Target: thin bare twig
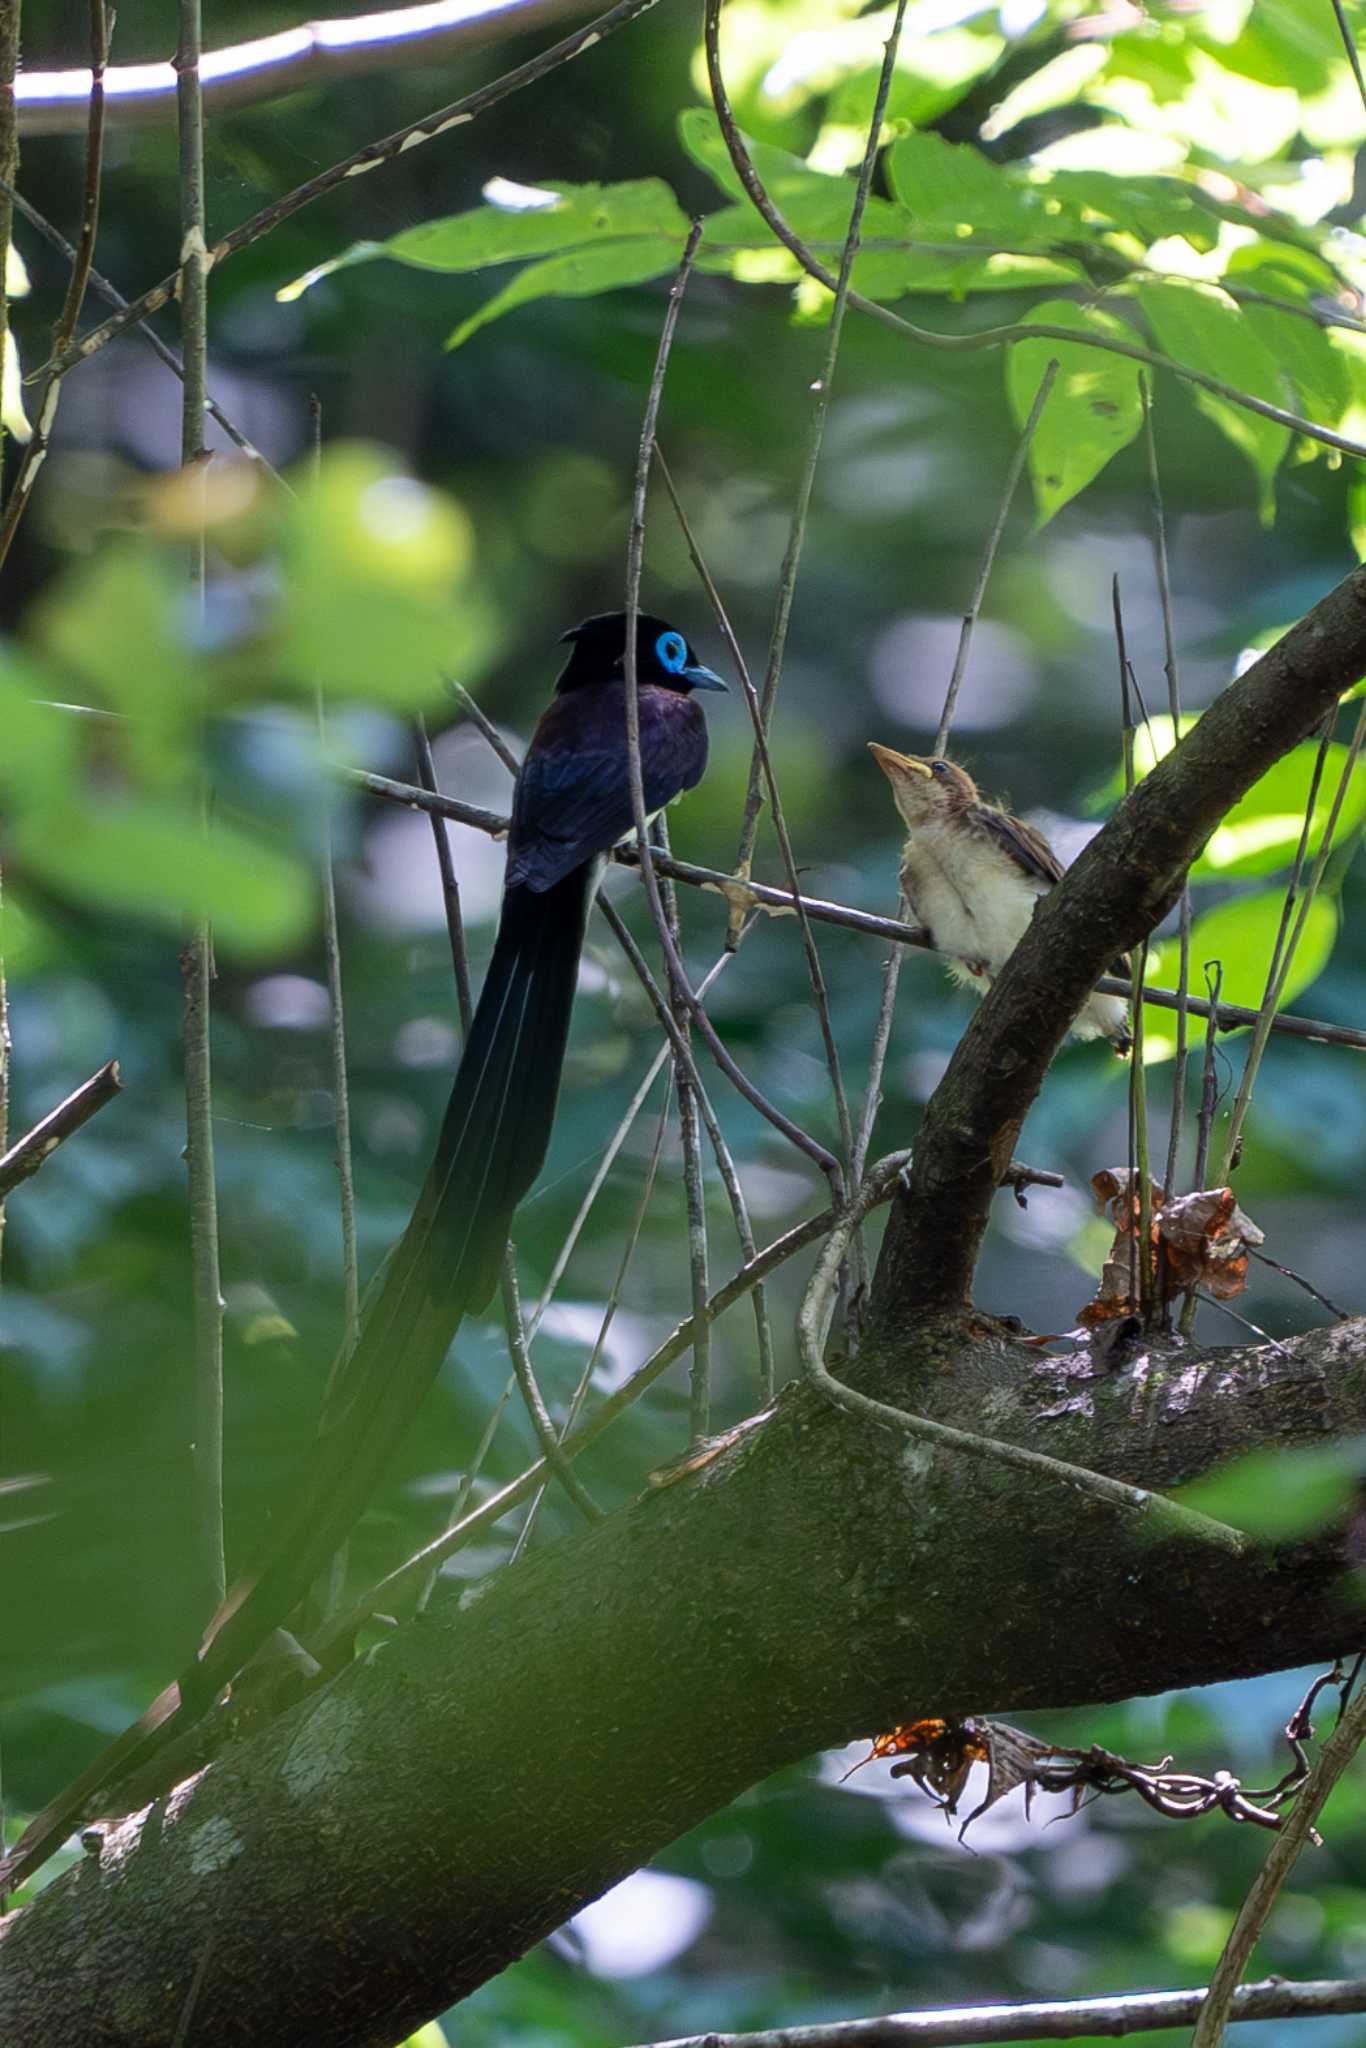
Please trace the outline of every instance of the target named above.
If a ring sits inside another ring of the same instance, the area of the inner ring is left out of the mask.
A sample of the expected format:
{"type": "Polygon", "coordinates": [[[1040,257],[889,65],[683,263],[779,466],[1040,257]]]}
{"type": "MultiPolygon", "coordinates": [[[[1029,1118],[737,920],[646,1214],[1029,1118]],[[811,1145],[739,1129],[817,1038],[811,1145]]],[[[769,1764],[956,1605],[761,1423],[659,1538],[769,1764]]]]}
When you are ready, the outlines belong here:
{"type": "MultiPolygon", "coordinates": [[[[862,223],[877,161],[882,127],[904,23],[906,0],[898,0],[887,38],[841,259],[820,378],[816,379],[803,461],[780,573],[762,693],[757,696],[742,666],[742,682],[755,733],[735,868],[737,875],[747,877],[751,871],[763,793],[767,792],[800,923],[812,992],[828,1070],[846,1172],[830,1178],[836,1202],[848,1200],[856,1142],[819,952],[809,920],[801,909],[798,878],[768,741],[777,699],[798,572],[838,359],[854,264],[860,247],[862,223]]],[[[861,1303],[868,1283],[866,1252],[860,1230],[851,1238],[852,1299],[861,1303]]],[[[732,902],[728,941],[737,943],[743,907],[732,902]]],[[[857,1343],[857,1318],[849,1334],[857,1343]]]]}
{"type": "MultiPolygon", "coordinates": [[[[1218,1056],[1217,1043],[1213,1032],[1207,1030],[1202,1065],[1201,1099],[1198,1117],[1193,1187],[1198,1190],[1205,1188],[1213,1126],[1219,1096],[1217,1066],[1218,1056]]],[[[1211,1009],[1217,1011],[1223,975],[1222,961],[1205,962],[1204,970],[1211,1009]]],[[[1197,1296],[1193,1287],[1185,1294],[1179,1324],[1180,1335],[1188,1337],[1193,1326],[1197,1296]]]]}
{"type": "MultiPolygon", "coordinates": [[[[505,836],[509,822],[507,816],[365,770],[347,769],[347,778],[356,786],[384,800],[452,819],[496,838],[505,836]]],[[[656,856],[656,870],[686,884],[729,898],[740,890],[755,908],[780,915],[793,912],[789,890],[751,880],[741,883],[721,870],[656,856]]],[[[924,928],[803,894],[802,907],[812,919],[917,950],[933,951],[930,935],[924,928]]],[[[1272,1030],[1317,1042],[1366,1051],[1366,1030],[1277,1012],[1272,1030]]],[[[1214,1021],[1220,1031],[1233,1031],[1255,1025],[1259,1012],[1247,1006],[1219,1003],[1214,1021]]],[[[1144,1004],[1172,1010],[1179,1008],[1178,993],[1147,985],[1144,990],[1144,1004]]],[[[1121,977],[1103,976],[1094,984],[1097,992],[1129,998],[1133,984],[1121,977]]],[[[636,850],[630,843],[613,848],[611,858],[622,866],[639,866],[636,850]]],[[[1187,1004],[1191,1014],[1209,1019],[1212,1005],[1192,996],[1187,1004]]]]}
{"type": "MultiPolygon", "coordinates": [[[[70,264],[78,259],[76,249],[55,225],[4,179],[0,177],[0,194],[11,202],[35,230],[70,264]]],[[[211,396],[206,399],[207,411],[233,444],[281,489],[288,491],[291,487],[211,396]]],[[[179,379],[183,379],[184,367],[181,358],[156,332],[147,320],[137,322],[136,331],[162,362],[179,379]]],[[[93,264],[89,270],[89,286],[110,305],[120,311],[129,308],[129,302],[93,264]]]]}
{"type": "MultiPolygon", "coordinates": [[[[441,884],[463,1037],[468,1038],[473,1012],[473,1006],[459,884],[445,824],[439,814],[432,812],[430,817],[441,884]]],[[[415,722],[415,746],[419,784],[434,794],[438,788],[435,766],[425,721],[420,715],[415,722]]]]}
{"type": "MultiPolygon", "coordinates": [[[[35,1174],[61,1143],[81,1127],[121,1091],[122,1085],[117,1061],[111,1060],[64,1100],[0,1157],[0,1206],[15,1188],[35,1174]]],[[[3,991],[0,987],[0,1144],[6,1133],[8,1105],[3,1083],[6,1079],[9,1049],[6,1018],[3,1011],[3,991]]]]}
{"type": "MultiPolygon", "coordinates": [[[[1130,1006],[1132,1047],[1128,1085],[1130,1140],[1128,1201],[1132,1203],[1135,1172],[1138,1178],[1138,1229],[1129,1231],[1130,1299],[1139,1301],[1144,1330],[1152,1329],[1156,1291],[1152,1257],[1152,1190],[1147,1110],[1146,1074],[1143,1057],[1143,991],[1147,952],[1146,940],[1134,950],[1136,973],[1130,1006]],[[1138,1286],[1132,1286],[1136,1264],[1138,1286]]],[[[1112,582],[1113,615],[1118,654],[1125,795],[1131,797],[1135,785],[1134,722],[1130,698],[1131,671],[1126,645],[1118,574],[1112,582]]]]}
{"type": "Polygon", "coordinates": [[[1269,1021],[1280,1002],[1291,966],[1334,846],[1335,830],[1366,735],[1366,702],[1363,702],[1345,756],[1317,855],[1302,894],[1294,925],[1287,937],[1285,929],[1311,830],[1320,773],[1325,763],[1333,725],[1332,717],[1325,721],[1324,735],[1316,761],[1295,870],[1288,888],[1265,992],[1235,1099],[1225,1145],[1222,1178],[1226,1180],[1232,1168],[1270,1028],[1269,1021]]]}
{"type": "Polygon", "coordinates": [[[1353,1760],[1366,1734],[1366,1696],[1366,1692],[1348,1704],[1322,1749],[1286,1823],[1272,1846],[1242,1905],[1213,1976],[1192,2037],[1191,2048],[1218,2048],[1231,2012],[1234,1993],[1259,1940],[1269,1914],[1295,1864],[1333,1787],[1353,1760]]]}
{"type": "MultiPolygon", "coordinates": [[[[1155,442],[1152,398],[1146,373],[1139,372],[1139,385],[1143,414],[1153,522],[1153,545],[1164,632],[1164,663],[1173,745],[1179,740],[1181,731],[1181,700],[1170,583],[1165,512],[1155,442]]],[[[1189,973],[1192,906],[1189,878],[1183,884],[1179,909],[1179,961],[1177,999],[1177,1029],[1173,1071],[1172,1098],[1164,1181],[1168,1194],[1175,1196],[1184,1113],[1188,1055],[1189,973]]]]}
{"type": "Polygon", "coordinates": [[[1324,1294],[1306,1278],[1268,1255],[1249,1246],[1248,1250],[1253,1258],[1277,1271],[1307,1293],[1340,1320],[1347,1320],[1353,1312],[1347,1311],[1324,1294]]]}
{"type": "Polygon", "coordinates": [[[1046,406],[1060,367],[1057,357],[1048,361],[1007,471],[1005,483],[993,525],[987,537],[970,601],[962,620],[955,659],[932,749],[933,756],[943,756],[950,736],[959,693],[967,666],[973,637],[1000,542],[1038,423],[1046,406]]]}
{"type": "Polygon", "coordinates": [[[546,1465],[580,1513],[590,1524],[604,1519],[601,1511],[571,1468],[542,1397],[530,1359],[523,1320],[514,1249],[509,1242],[505,1250],[501,1281],[505,1323],[514,1375],[546,1465]]]}
{"type": "MultiPolygon", "coordinates": [[[[673,285],[648,393],[638,451],[626,567],[625,711],[632,806],[636,832],[635,846],[647,898],[674,993],[679,997],[716,1063],[751,1104],[838,1185],[840,1169],[835,1157],[772,1104],[739,1068],[720,1039],[690,983],[683,960],[669,930],[649,840],[640,746],[639,695],[636,640],[644,544],[645,503],[663,383],[682,299],[701,231],[700,223],[693,222],[673,285]]],[[[681,1040],[674,1041],[683,1072],[695,1073],[690,1053],[681,1040]]]]}
{"type": "Polygon", "coordinates": [[[901,1154],[875,1164],[850,1204],[833,1221],[803,1298],[795,1329],[801,1376],[829,1402],[860,1421],[984,1461],[1002,1464],[1030,1473],[1037,1480],[1064,1484],[1085,1498],[1120,1509],[1172,1535],[1184,1535],[1236,1556],[1245,1553],[1249,1541],[1243,1532],[1183,1506],[1169,1498],[1006,1441],[990,1438],[917,1416],[858,1391],[830,1373],[824,1361],[836,1277],[851,1233],[867,1209],[887,1194],[887,1176],[897,1185],[909,1155],[901,1154]]]}
{"type": "MultiPolygon", "coordinates": [[[[86,138],[81,225],[63,303],[53,331],[51,355],[59,356],[72,341],[91,273],[99,217],[105,106],[104,76],[108,51],[108,23],[103,0],[88,0],[91,75],[86,117],[86,138]]],[[[33,430],[0,521],[0,567],[6,560],[48,450],[60,396],[60,378],[51,373],[43,379],[34,411],[33,430]]]]}
{"type": "MultiPolygon", "coordinates": [[[[676,1069],[689,1257],[691,1303],[696,1334],[692,1353],[689,1418],[690,1440],[695,1443],[707,1437],[710,1426],[711,1376],[711,1329],[705,1311],[710,1291],[705,1187],[702,1159],[698,1096],[686,1072],[676,1069]]],[[[671,879],[661,878],[660,895],[675,949],[682,948],[676,888],[671,879]]],[[[666,822],[661,814],[652,827],[655,848],[667,855],[671,851],[666,822]]],[[[680,996],[674,995],[674,1020],[685,1043],[688,1038],[688,1013],[680,996]]]]}
{"type": "Polygon", "coordinates": [[[1333,10],[1341,38],[1363,107],[1366,110],[1366,82],[1355,40],[1341,0],[1332,0],[1333,10]]]}
{"type": "MultiPolygon", "coordinates": [[[[667,1130],[676,1069],[671,1069],[657,1121],[655,1135],[630,1231],[622,1251],[593,1344],[576,1382],[559,1435],[561,1445],[572,1431],[613,1324],[650,1205],[667,1130]]],[[[548,1488],[543,1484],[534,1492],[508,1561],[515,1562],[527,1547],[548,1488]]],[[[667,1048],[661,1048],[661,1057],[667,1058],[667,1048]]]]}
{"type": "MultiPolygon", "coordinates": [[[[328,1003],[336,1168],[338,1181],[343,1280],[343,1344],[334,1361],[328,1392],[358,1338],[360,1293],[348,1068],[331,807],[324,805],[320,867],[322,929],[328,1003]]],[[[322,408],[315,394],[309,404],[312,451],[312,485],[316,494],[322,457],[322,408]]],[[[320,681],[316,693],[316,712],[320,749],[326,750],[326,696],[320,681]]],[[[444,837],[445,826],[434,820],[435,827],[444,837]]]]}
{"type": "MultiPolygon", "coordinates": [[[[183,954],[187,1163],[194,1307],[195,1404],[195,1541],[200,1560],[201,1594],[211,1612],[221,1603],[225,1588],[223,1500],[223,1319],[214,1156],[210,1021],[213,971],[212,936],[206,920],[195,924],[183,954]]],[[[200,80],[201,23],[200,0],[179,0],[179,32],[175,60],[178,88],[181,249],[180,295],[184,359],[181,462],[198,467],[202,483],[207,335],[202,99],[200,80]]],[[[192,585],[198,605],[204,602],[204,549],[202,527],[193,551],[192,585]]],[[[204,830],[209,828],[206,787],[204,830]]]]}
{"type": "MultiPolygon", "coordinates": [[[[1198,1988],[1122,1994],[1077,2000],[939,2009],[922,2013],[902,2013],[745,2033],[711,2032],[653,2044],[653,2048],[996,2048],[996,2044],[1116,2037],[1190,2026],[1198,2017],[1208,1991],[1198,1988]]],[[[1366,1979],[1290,1982],[1276,1977],[1237,1989],[1229,2016],[1230,2022],[1328,2017],[1366,2012],[1366,1979]]]]}

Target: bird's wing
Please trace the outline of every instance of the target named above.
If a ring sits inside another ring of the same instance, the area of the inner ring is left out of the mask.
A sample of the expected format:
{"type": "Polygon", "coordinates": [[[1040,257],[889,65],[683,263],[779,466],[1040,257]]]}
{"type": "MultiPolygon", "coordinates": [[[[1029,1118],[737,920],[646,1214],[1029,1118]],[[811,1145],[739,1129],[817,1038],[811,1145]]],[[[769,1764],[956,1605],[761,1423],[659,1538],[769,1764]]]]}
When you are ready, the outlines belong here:
{"type": "Polygon", "coordinates": [[[1023,872],[1050,885],[1062,880],[1064,870],[1055,853],[1042,835],[1019,819],[989,805],[975,805],[971,811],[972,822],[999,845],[1023,872]]]}
{"type": "MultiPolygon", "coordinates": [[[[543,890],[617,842],[632,829],[633,819],[623,719],[621,728],[574,733],[566,724],[562,734],[547,715],[544,741],[527,752],[515,794],[507,882],[543,890]]],[[[646,812],[651,815],[698,782],[706,763],[706,729],[695,709],[678,700],[684,711],[656,720],[642,703],[642,770],[646,812]]]]}
{"type": "MultiPolygon", "coordinates": [[[[1053,849],[1041,834],[1018,818],[989,806],[976,806],[972,814],[975,822],[1003,848],[1024,872],[1051,885],[1063,879],[1064,869],[1053,849]]],[[[1128,954],[1119,956],[1109,971],[1118,978],[1131,979],[1133,970],[1128,954]]]]}

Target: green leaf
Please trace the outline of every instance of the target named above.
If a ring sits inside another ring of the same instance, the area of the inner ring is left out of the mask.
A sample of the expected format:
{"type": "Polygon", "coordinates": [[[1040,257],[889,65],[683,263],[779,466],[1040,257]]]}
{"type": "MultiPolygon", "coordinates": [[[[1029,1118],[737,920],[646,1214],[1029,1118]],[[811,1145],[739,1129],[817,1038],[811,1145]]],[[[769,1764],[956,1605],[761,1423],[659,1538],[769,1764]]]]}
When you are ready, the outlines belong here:
{"type": "MultiPolygon", "coordinates": [[[[1137,367],[1125,359],[1082,345],[1040,340],[1019,342],[1008,349],[1006,367],[1007,394],[1016,426],[1024,427],[1050,360],[1057,359],[1060,368],[1031,440],[1028,457],[1039,528],[1098,474],[1108,461],[1134,438],[1143,420],[1137,367]]],[[[1028,320],[1127,340],[1129,331],[1110,315],[1060,300],[1042,302],[1029,313],[1028,320]]]]}
{"type": "Polygon", "coordinates": [[[455,350],[481,328],[509,312],[544,297],[590,297],[671,274],[676,269],[681,250],[658,242],[620,242],[547,259],[524,269],[508,285],[463,322],[447,337],[446,349],[455,350]]]}
{"type": "Polygon", "coordinates": [[[455,667],[466,680],[483,668],[497,645],[497,622],[476,579],[473,525],[459,501],[399,472],[395,458],[365,444],[337,444],[328,449],[317,484],[301,490],[288,506],[283,537],[287,567],[279,647],[282,673],[307,694],[322,685],[330,695],[354,696],[408,710],[430,702],[440,693],[442,670],[455,667]]]}
{"type": "Polygon", "coordinates": [[[1113,173],[1095,169],[1081,170],[1056,169],[1049,174],[1049,187],[1072,208],[1081,212],[1088,227],[1102,226],[1136,237],[1146,244],[1168,237],[1180,237],[1201,254],[1217,246],[1220,230],[1219,212],[1200,190],[1174,177],[1113,173]]]}
{"type": "MultiPolygon", "coordinates": [[[[1298,845],[1319,743],[1304,742],[1276,762],[1229,811],[1190,870],[1196,880],[1268,874],[1291,865],[1298,845]]],[[[1316,799],[1308,843],[1310,856],[1318,852],[1348,755],[1347,746],[1335,742],[1329,747],[1316,799]]],[[[1163,714],[1135,729],[1134,762],[1137,779],[1143,779],[1172,748],[1172,720],[1163,714]]],[[[1344,843],[1366,820],[1366,764],[1359,760],[1352,766],[1334,837],[1344,843]]],[[[1116,803],[1124,793],[1123,770],[1119,768],[1089,796],[1087,808],[1099,812],[1116,803]]],[[[1257,636],[1257,644],[1269,646],[1282,636],[1285,628],[1273,628],[1257,636]]],[[[1182,714],[1182,734],[1198,723],[1198,714],[1182,714]]]]}
{"type": "Polygon", "coordinates": [[[678,260],[689,226],[668,185],[654,178],[609,185],[550,184],[540,189],[547,203],[520,207],[492,204],[410,227],[383,242],[364,241],[290,282],[276,296],[290,301],[324,277],[355,264],[385,258],[411,267],[445,273],[463,273],[514,261],[524,261],[628,238],[650,239],[666,246],[678,260]]]}
{"type": "Polygon", "coordinates": [[[167,928],[181,929],[192,919],[207,918],[222,949],[247,954],[285,947],[301,938],[309,923],[313,899],[312,877],[301,864],[224,821],[204,831],[197,806],[187,802],[141,799],[124,801],[87,800],[79,809],[21,818],[14,836],[23,868],[84,906],[146,918],[167,928]]]}
{"type": "Polygon", "coordinates": [[[1346,1512],[1355,1497],[1363,1461],[1362,1444],[1348,1441],[1322,1447],[1288,1447],[1250,1452],[1175,1490],[1173,1497],[1184,1506],[1246,1531],[1249,1535],[1268,1542],[1288,1542],[1312,1537],[1346,1512]]]}
{"type": "MultiPolygon", "coordinates": [[[[968,28],[948,28],[933,34],[906,38],[901,46],[886,105],[884,120],[893,127],[926,127],[961,99],[969,84],[992,66],[1005,46],[1002,37],[968,28]]],[[[828,100],[819,149],[832,129],[848,130],[851,142],[849,162],[861,160],[882,69],[874,63],[846,77],[828,100]]]]}
{"type": "MultiPolygon", "coordinates": [[[[1277,762],[1229,812],[1213,834],[1191,873],[1196,877],[1266,874],[1291,863],[1298,845],[1318,750],[1317,742],[1303,743],[1277,762]]],[[[1347,746],[1335,742],[1329,747],[1311,821],[1307,852],[1312,856],[1319,850],[1348,754],[1347,746]]],[[[1351,771],[1334,835],[1338,843],[1345,841],[1366,819],[1366,765],[1358,759],[1351,771]]]]}
{"type": "MultiPolygon", "coordinates": [[[[1293,400],[1284,387],[1281,369],[1259,334],[1228,295],[1216,287],[1171,279],[1139,279],[1133,287],[1162,350],[1173,359],[1251,395],[1283,407],[1293,400]]],[[[1274,477],[1290,443],[1290,429],[1193,386],[1195,402],[1250,462],[1258,480],[1260,514],[1266,525],[1274,518],[1274,477]]]]}
{"type": "Polygon", "coordinates": [[[1068,239],[1083,230],[1080,214],[1046,183],[1033,183],[1002,169],[969,144],[951,144],[937,134],[919,133],[902,138],[886,154],[887,177],[894,196],[913,217],[919,236],[936,241],[972,236],[1027,249],[1068,239]]]}
{"type": "Polygon", "coordinates": [[[78,745],[77,716],[51,701],[58,693],[43,671],[8,647],[0,655],[0,789],[4,792],[7,809],[39,806],[61,796],[72,786],[78,745]]]}
{"type": "Polygon", "coordinates": [[[76,692],[117,714],[123,722],[110,732],[110,743],[126,754],[140,775],[154,780],[181,773],[187,741],[203,709],[194,675],[196,659],[185,639],[192,617],[186,584],[174,575],[170,557],[147,540],[120,538],[105,545],[91,558],[72,567],[47,590],[31,612],[30,629],[38,650],[70,678],[64,694],[76,692]]]}
{"type": "MultiPolygon", "coordinates": [[[[1223,962],[1222,1001],[1253,1009],[1261,1005],[1285,892],[1272,890],[1231,900],[1195,918],[1191,933],[1191,986],[1202,992],[1204,963],[1223,962]]],[[[1339,915],[1336,901],[1320,892],[1311,905],[1281,999],[1282,1008],[1292,1002],[1326,968],[1337,938],[1339,915]]],[[[1148,978],[1154,985],[1175,988],[1179,976],[1179,947],[1176,938],[1168,938],[1150,956],[1148,978]]],[[[1190,1018],[1192,1037],[1204,1034],[1204,1019],[1190,1018]]]]}

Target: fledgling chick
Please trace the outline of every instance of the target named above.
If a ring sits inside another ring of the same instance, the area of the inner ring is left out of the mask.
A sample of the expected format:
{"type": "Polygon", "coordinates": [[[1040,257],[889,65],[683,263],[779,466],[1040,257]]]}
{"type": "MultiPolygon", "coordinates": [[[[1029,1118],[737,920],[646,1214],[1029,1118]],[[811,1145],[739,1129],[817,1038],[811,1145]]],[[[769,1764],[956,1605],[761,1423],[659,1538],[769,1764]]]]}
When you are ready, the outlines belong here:
{"type": "MultiPolygon", "coordinates": [[[[984,994],[1029,926],[1035,904],[1064,875],[1061,863],[1042,835],[1016,817],[982,800],[969,773],[945,758],[921,759],[870,742],[870,750],[889,779],[907,833],[900,881],[912,914],[930,933],[936,950],[946,955],[954,978],[984,994]]],[[[1071,1030],[1083,1040],[1104,1036],[1121,1055],[1131,1047],[1126,1003],[1118,997],[1093,993],[1076,1017],[1071,1030]]],[[[1115,974],[1129,975],[1128,959],[1115,963],[1115,974]]]]}

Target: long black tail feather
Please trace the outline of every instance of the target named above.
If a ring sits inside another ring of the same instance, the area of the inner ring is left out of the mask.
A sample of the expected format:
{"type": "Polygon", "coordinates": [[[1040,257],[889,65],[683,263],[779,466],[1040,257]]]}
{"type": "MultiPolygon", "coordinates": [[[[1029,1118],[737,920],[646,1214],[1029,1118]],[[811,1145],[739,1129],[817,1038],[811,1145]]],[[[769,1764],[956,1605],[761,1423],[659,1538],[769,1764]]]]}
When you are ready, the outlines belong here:
{"type": "Polygon", "coordinates": [[[287,1617],[358,1518],[428,1392],[465,1313],[483,1308],[495,1289],[513,1212],[540,1172],[551,1133],[587,916],[599,868],[594,860],[541,893],[519,886],[506,891],[495,949],[452,1090],[433,1161],[409,1224],[372,1284],[356,1346],[337,1378],[321,1419],[318,1438],[296,1489],[270,1527],[261,1564],[236,1584],[206,1630],[197,1658],[136,1724],[35,1819],[0,1870],[11,1887],[38,1866],[81,1818],[89,1800],[149,1760],[189,1718],[197,1717],[287,1617]]]}
{"type": "Polygon", "coordinates": [[[181,1685],[206,1703],[289,1612],[360,1514],[433,1383],[463,1316],[484,1307],[496,1288],[513,1212],[541,1169],[550,1137],[596,864],[588,864],[543,893],[517,887],[506,891],[495,948],[454,1083],[433,1161],[408,1227],[377,1276],[355,1348],[333,1387],[299,1491],[269,1532],[265,1563],[229,1596],[181,1685]]]}

